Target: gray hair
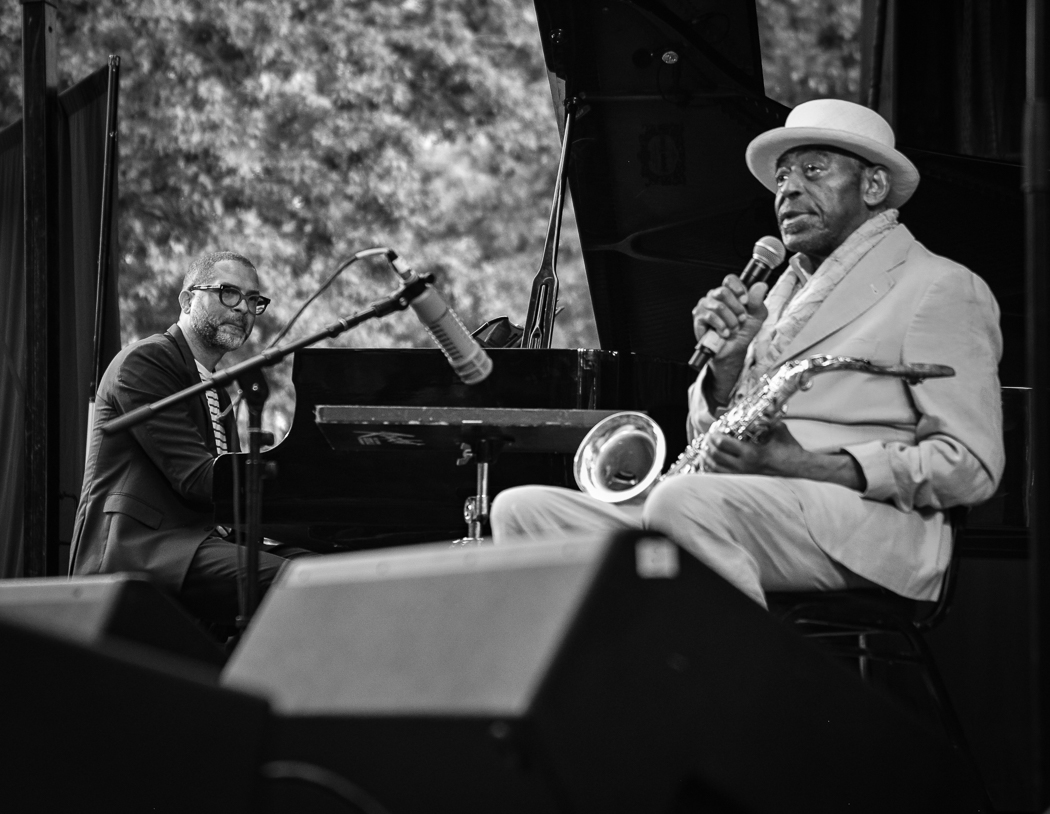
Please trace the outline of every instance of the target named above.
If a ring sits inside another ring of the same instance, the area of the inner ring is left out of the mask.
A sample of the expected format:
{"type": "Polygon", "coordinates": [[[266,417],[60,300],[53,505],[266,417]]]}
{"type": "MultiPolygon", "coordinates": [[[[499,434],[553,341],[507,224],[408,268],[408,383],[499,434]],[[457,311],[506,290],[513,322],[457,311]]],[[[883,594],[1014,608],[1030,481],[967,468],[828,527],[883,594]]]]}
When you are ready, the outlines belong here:
{"type": "Polygon", "coordinates": [[[238,253],[226,251],[203,254],[192,262],[183,280],[182,290],[187,290],[194,285],[206,284],[212,282],[214,275],[212,269],[218,263],[226,261],[236,262],[258,273],[251,261],[238,253]]]}

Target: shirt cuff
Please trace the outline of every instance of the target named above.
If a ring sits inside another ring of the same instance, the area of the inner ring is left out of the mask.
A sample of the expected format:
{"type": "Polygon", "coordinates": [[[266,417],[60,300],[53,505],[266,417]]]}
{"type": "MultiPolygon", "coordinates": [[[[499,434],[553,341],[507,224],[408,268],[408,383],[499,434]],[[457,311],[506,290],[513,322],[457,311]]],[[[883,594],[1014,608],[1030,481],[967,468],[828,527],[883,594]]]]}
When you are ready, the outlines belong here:
{"type": "Polygon", "coordinates": [[[709,415],[716,419],[726,412],[729,405],[719,403],[713,396],[714,378],[711,374],[709,367],[705,366],[698,376],[694,386],[698,388],[700,396],[709,415]]]}
{"type": "Polygon", "coordinates": [[[896,482],[884,443],[880,441],[873,441],[844,447],[841,450],[852,456],[860,466],[866,481],[866,486],[862,496],[873,500],[890,501],[897,496],[896,482]]]}
{"type": "Polygon", "coordinates": [[[712,413],[705,391],[705,381],[710,380],[706,365],[689,389],[688,396],[689,401],[688,438],[691,441],[707,432],[712,423],[725,412],[725,407],[717,407],[712,413]]]}

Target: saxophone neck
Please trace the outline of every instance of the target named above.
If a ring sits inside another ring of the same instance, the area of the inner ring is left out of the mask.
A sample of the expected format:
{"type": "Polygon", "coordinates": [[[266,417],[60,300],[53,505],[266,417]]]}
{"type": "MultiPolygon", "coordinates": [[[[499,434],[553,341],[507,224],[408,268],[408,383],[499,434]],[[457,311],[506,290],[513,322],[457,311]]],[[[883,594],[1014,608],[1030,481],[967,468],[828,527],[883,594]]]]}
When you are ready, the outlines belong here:
{"type": "Polygon", "coordinates": [[[806,390],[810,387],[812,378],[821,373],[844,370],[850,370],[876,375],[898,377],[910,384],[917,384],[928,378],[948,377],[955,375],[954,369],[944,365],[923,363],[892,365],[879,365],[863,358],[823,355],[816,355],[804,359],[787,362],[768,377],[764,376],[759,387],[754,391],[756,398],[767,392],[779,398],[781,403],[800,390],[806,390]]]}

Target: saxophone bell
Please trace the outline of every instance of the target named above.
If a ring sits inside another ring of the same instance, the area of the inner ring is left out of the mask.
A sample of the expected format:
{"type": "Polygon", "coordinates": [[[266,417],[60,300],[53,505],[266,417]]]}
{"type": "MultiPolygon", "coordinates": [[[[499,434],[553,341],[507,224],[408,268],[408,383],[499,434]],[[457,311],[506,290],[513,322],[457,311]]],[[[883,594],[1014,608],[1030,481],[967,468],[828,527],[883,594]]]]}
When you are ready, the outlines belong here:
{"type": "Polygon", "coordinates": [[[645,493],[660,476],[666,455],[666,442],[662,430],[654,420],[643,413],[627,411],[611,415],[600,421],[586,434],[577,451],[574,460],[574,476],[581,491],[604,502],[615,503],[625,502],[645,493]]]}

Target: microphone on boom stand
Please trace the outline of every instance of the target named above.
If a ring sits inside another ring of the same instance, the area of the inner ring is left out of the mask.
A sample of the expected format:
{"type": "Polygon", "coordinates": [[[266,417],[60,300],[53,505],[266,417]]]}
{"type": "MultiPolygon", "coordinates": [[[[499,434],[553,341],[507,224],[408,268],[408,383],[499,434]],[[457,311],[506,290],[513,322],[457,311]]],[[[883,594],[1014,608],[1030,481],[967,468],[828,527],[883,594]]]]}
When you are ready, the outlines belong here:
{"type": "MultiPolygon", "coordinates": [[[[782,263],[786,255],[784,244],[777,238],[770,235],[759,239],[754,246],[752,257],[740,275],[741,281],[746,288],[764,280],[772,270],[782,263]]],[[[699,371],[721,350],[726,341],[715,329],[709,329],[698,342],[689,363],[692,368],[699,371]]]]}
{"type": "MultiPolygon", "coordinates": [[[[459,378],[466,384],[476,384],[488,377],[492,370],[492,361],[479,344],[468,332],[462,322],[432,285],[427,285],[423,293],[411,301],[410,305],[434,340],[439,344],[459,378]]],[[[393,252],[389,251],[385,256],[405,283],[415,278],[415,272],[393,252]]]]}

